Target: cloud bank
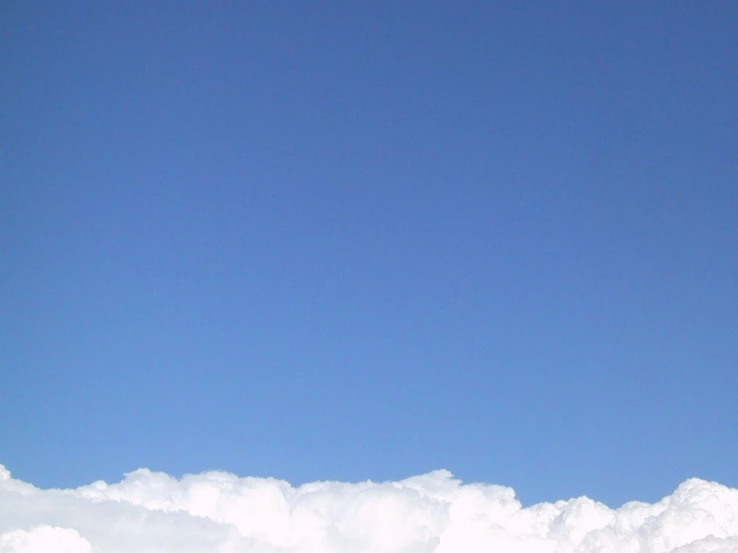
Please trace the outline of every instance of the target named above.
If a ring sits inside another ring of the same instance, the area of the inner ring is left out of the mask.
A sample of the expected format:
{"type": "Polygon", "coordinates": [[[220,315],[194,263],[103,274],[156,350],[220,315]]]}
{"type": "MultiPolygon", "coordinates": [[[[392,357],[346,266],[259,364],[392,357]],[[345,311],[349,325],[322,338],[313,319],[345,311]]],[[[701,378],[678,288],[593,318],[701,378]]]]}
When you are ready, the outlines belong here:
{"type": "Polygon", "coordinates": [[[615,510],[586,497],[522,507],[511,488],[477,483],[464,484],[444,470],[395,482],[377,483],[316,482],[294,487],[284,481],[267,478],[238,477],[226,472],[209,472],[177,478],[143,468],[130,473],[119,483],[109,484],[101,481],[74,489],[41,489],[11,477],[11,473],[0,464],[0,553],[376,553],[738,553],[738,490],[695,478],[685,481],[671,495],[654,504],[630,502],[615,510]]]}

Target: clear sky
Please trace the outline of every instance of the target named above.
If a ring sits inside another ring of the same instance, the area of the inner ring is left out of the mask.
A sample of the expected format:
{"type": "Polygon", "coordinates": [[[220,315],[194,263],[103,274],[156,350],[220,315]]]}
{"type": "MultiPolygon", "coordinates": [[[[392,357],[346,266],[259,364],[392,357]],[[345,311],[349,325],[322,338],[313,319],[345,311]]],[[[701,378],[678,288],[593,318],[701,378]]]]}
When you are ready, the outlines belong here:
{"type": "Polygon", "coordinates": [[[738,486],[738,33],[738,4],[731,2],[392,2],[378,1],[131,2],[5,2],[0,19],[0,301],[0,461],[17,477],[41,486],[74,486],[144,467],[176,474],[217,469],[292,481],[395,479],[446,467],[463,480],[511,485],[525,504],[586,494],[614,506],[631,499],[656,500],[691,475],[738,486]]]}

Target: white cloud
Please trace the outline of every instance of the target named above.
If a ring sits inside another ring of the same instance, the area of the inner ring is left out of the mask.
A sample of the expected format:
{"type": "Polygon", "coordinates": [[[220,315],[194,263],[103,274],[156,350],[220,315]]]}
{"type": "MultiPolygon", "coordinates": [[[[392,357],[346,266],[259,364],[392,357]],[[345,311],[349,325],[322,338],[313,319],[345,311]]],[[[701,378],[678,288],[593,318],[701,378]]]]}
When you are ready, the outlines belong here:
{"type": "Polygon", "coordinates": [[[90,544],[86,539],[80,537],[79,533],[75,530],[42,525],[35,527],[30,531],[18,530],[9,531],[0,535],[0,553],[47,553],[51,552],[62,553],[90,553],[91,549],[90,544]]]}
{"type": "Polygon", "coordinates": [[[379,483],[316,482],[297,487],[276,479],[242,478],[221,471],[177,478],[143,469],[128,474],[120,483],[98,482],[72,490],[44,490],[14,479],[0,464],[0,553],[355,553],[486,553],[493,551],[513,553],[738,553],[738,490],[698,479],[687,480],[671,495],[654,504],[632,502],[614,510],[587,497],[522,507],[511,488],[493,485],[461,483],[443,470],[397,482],[379,483]]]}

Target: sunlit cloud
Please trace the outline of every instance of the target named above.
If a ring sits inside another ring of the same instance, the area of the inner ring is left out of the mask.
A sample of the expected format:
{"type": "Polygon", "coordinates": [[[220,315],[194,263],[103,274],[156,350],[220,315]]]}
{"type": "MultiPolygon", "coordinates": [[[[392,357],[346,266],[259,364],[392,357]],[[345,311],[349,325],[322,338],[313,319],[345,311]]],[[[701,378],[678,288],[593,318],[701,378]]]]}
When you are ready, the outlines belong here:
{"type": "Polygon", "coordinates": [[[523,507],[510,487],[459,481],[443,470],[395,482],[373,483],[314,482],[295,487],[280,479],[241,477],[221,471],[176,477],[143,469],[136,470],[117,483],[96,482],[76,489],[41,489],[16,479],[0,464],[0,553],[142,553],[147,552],[210,553],[329,553],[360,552],[405,553],[638,553],[738,553],[738,490],[699,479],[686,480],[673,493],[656,503],[631,502],[614,509],[585,497],[523,507]]]}

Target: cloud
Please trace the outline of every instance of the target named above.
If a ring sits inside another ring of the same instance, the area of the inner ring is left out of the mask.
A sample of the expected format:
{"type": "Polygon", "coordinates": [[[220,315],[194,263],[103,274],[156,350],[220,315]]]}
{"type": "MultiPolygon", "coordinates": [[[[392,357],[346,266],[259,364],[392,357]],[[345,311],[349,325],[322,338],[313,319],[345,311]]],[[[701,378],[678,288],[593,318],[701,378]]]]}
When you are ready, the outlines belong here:
{"type": "Polygon", "coordinates": [[[496,485],[460,483],[448,471],[438,471],[396,482],[376,483],[315,482],[296,487],[278,479],[242,477],[223,472],[209,472],[177,478],[143,469],[128,473],[120,483],[95,482],[77,489],[43,490],[16,479],[0,464],[0,553],[345,553],[487,553],[491,551],[530,553],[738,553],[738,490],[694,478],[681,484],[673,494],[654,504],[630,502],[615,510],[586,497],[522,507],[511,488],[496,485]]]}
{"type": "Polygon", "coordinates": [[[75,530],[42,525],[34,528],[30,531],[16,530],[3,533],[0,537],[0,553],[47,553],[51,552],[64,553],[91,553],[90,543],[85,539],[80,537],[79,533],[75,530]]]}

